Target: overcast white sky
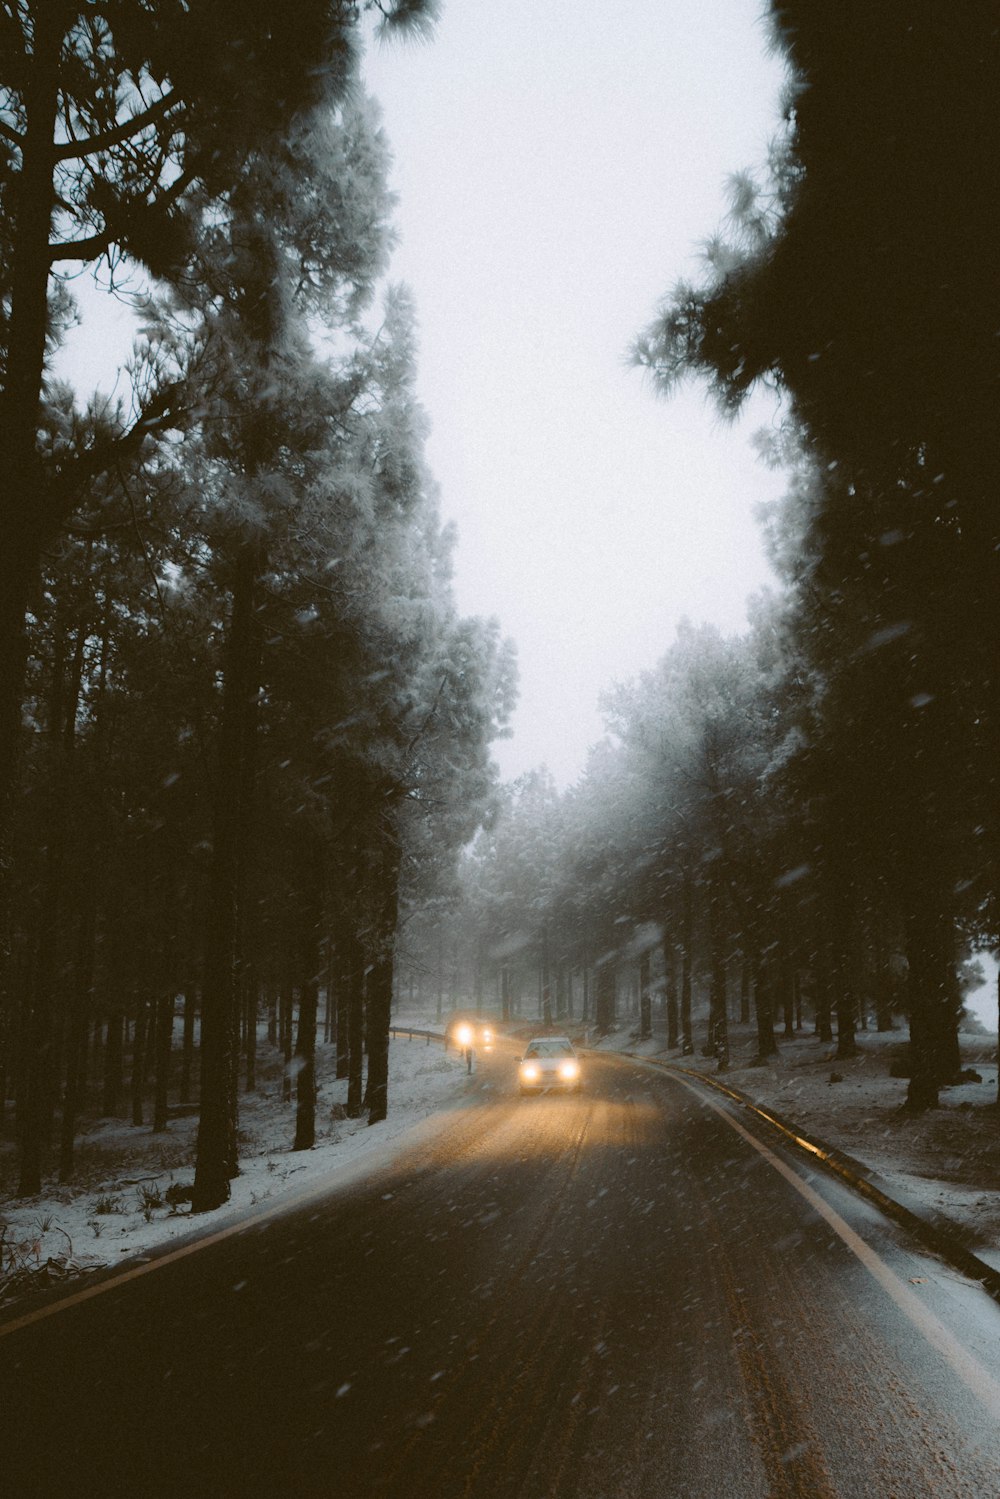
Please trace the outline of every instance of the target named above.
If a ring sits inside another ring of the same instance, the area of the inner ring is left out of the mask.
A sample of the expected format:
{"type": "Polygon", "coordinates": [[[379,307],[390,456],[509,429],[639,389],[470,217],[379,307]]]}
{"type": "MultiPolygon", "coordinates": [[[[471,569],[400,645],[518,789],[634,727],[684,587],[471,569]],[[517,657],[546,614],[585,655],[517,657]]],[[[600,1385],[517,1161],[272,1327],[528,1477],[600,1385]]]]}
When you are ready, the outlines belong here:
{"type": "Polygon", "coordinates": [[[574,781],[602,727],[595,703],[601,688],[653,665],[684,613],[734,631],[745,625],[745,597],[769,578],[753,516],[754,502],[780,493],[782,478],[761,468],[750,447],[751,434],[774,417],[762,399],[735,428],[722,426],[699,387],[663,403],[625,359],[628,344],[678,277],[696,273],[695,253],[726,212],[726,174],[762,160],[777,122],[782,73],[768,49],[759,0],[553,0],[529,7],[499,0],[447,0],[431,45],[379,49],[368,62],[369,87],[381,102],[394,155],[400,241],[391,273],[413,287],[421,324],[419,391],[432,421],[429,461],[442,486],[444,513],[459,524],[457,588],[463,612],[497,615],[520,649],[521,697],[513,740],[497,749],[507,777],[545,761],[563,786],[574,781]]]}

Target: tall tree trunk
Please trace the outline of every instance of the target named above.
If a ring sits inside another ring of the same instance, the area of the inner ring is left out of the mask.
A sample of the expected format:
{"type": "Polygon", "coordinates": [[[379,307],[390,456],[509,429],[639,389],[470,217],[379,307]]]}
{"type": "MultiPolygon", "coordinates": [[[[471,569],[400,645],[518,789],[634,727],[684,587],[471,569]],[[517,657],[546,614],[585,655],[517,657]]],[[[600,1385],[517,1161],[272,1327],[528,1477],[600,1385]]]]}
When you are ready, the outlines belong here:
{"type": "Polygon", "coordinates": [[[104,1066],[102,1100],[102,1116],[115,1117],[120,1113],[124,1079],[124,1015],[117,1003],[108,1018],[104,1054],[104,1066]]]}
{"type": "Polygon", "coordinates": [[[561,963],[556,966],[555,991],[555,1009],[556,1017],[560,1020],[565,1020],[567,1013],[566,990],[567,976],[565,966],[561,963]]]}
{"type": "Polygon", "coordinates": [[[18,1196],[36,1195],[41,1189],[42,1156],[47,1144],[47,1122],[51,1116],[50,1104],[54,1081],[55,1023],[53,1009],[55,949],[55,884],[60,872],[53,866],[60,853],[54,846],[50,835],[42,902],[39,913],[39,928],[29,993],[25,1009],[24,1050],[22,1057],[22,1085],[18,1109],[20,1156],[18,1196]]]}
{"type": "Polygon", "coordinates": [[[755,975],[754,992],[758,1046],[757,1051],[758,1059],[763,1059],[778,1054],[778,1048],[774,1035],[771,978],[768,966],[761,957],[758,957],[755,975]]]}
{"type": "Polygon", "coordinates": [[[31,1196],[41,1190],[41,1161],[51,1133],[55,1099],[59,1025],[56,1013],[56,973],[64,890],[69,814],[69,789],[82,670],[84,625],[79,624],[70,682],[66,680],[66,624],[63,610],[57,609],[48,712],[47,750],[48,792],[42,823],[45,851],[34,960],[29,991],[30,1019],[24,1070],[24,1090],[20,1115],[20,1170],[18,1194],[31,1196]]]}
{"type": "MultiPolygon", "coordinates": [[[[392,993],[398,911],[401,851],[395,826],[391,823],[382,831],[375,881],[375,920],[373,926],[374,943],[366,992],[368,1027],[368,1075],[367,1096],[370,1125],[386,1120],[388,1107],[388,1059],[392,993]]],[[[392,815],[387,809],[383,816],[387,819],[392,815]]]]}
{"type": "Polygon", "coordinates": [[[938,1072],[934,1049],[932,1013],[934,1002],[932,972],[932,959],[928,956],[924,913],[910,912],[906,925],[908,973],[909,1049],[911,1075],[907,1089],[906,1108],[915,1113],[938,1106],[938,1072]]]}
{"type": "Polygon", "coordinates": [[[247,959],[243,971],[243,1008],[245,1041],[244,1046],[246,1065],[245,1086],[246,1092],[254,1092],[256,1088],[257,1042],[257,1011],[258,1001],[256,967],[252,959],[247,959]]]}
{"type": "Polygon", "coordinates": [[[21,710],[27,655],[25,617],[37,565],[37,554],[27,538],[14,536],[0,547],[0,964],[8,961],[12,888],[12,857],[11,838],[22,731],[21,710]]]}
{"type": "Polygon", "coordinates": [[[597,989],[595,1011],[595,1025],[599,1035],[607,1035],[613,1028],[615,1020],[615,972],[613,964],[609,961],[598,967],[596,981],[597,989]]]}
{"type": "Polygon", "coordinates": [[[316,1070],[315,1063],[318,1002],[318,974],[312,972],[307,977],[304,973],[300,993],[298,1023],[295,1048],[296,1068],[295,1086],[296,1122],[293,1150],[297,1151],[311,1149],[315,1143],[316,1097],[316,1070]]]}
{"type": "Polygon", "coordinates": [[[779,962],[782,1001],[783,1033],[786,1038],[793,1039],[795,1030],[795,979],[794,970],[784,950],[779,962]]]}
{"type": "Polygon", "coordinates": [[[69,14],[63,4],[53,3],[35,9],[31,54],[25,59],[23,148],[16,207],[17,227],[9,273],[10,296],[6,332],[5,380],[0,411],[0,482],[5,492],[3,545],[0,549],[0,882],[0,932],[6,938],[10,864],[10,830],[21,730],[21,707],[26,659],[25,614],[36,579],[40,550],[49,528],[43,468],[36,444],[48,322],[49,241],[54,200],[55,126],[58,114],[60,49],[69,14]]]}
{"type": "Polygon", "coordinates": [[[894,989],[893,976],[880,944],[876,954],[875,990],[876,1026],[879,1033],[891,1032],[893,1028],[893,1007],[894,989]]]}
{"type": "MultiPolygon", "coordinates": [[[[264,564],[263,547],[251,548],[250,608],[246,629],[245,695],[241,705],[240,724],[240,751],[238,762],[240,814],[237,829],[236,874],[236,943],[235,950],[236,1024],[242,1026],[242,1050],[245,1061],[245,1086],[248,1093],[256,1090],[258,981],[256,957],[256,932],[248,917],[253,866],[249,830],[255,819],[258,721],[257,701],[262,665],[263,640],[256,613],[256,580],[264,564]]],[[[238,1127],[237,1101],[239,1088],[237,1055],[234,1068],[236,1074],[231,1102],[233,1140],[238,1127]]],[[[234,1156],[231,1173],[236,1174],[238,1167],[234,1156]]]]}
{"type": "Polygon", "coordinates": [[[545,1030],[550,1030],[552,1025],[552,1005],[548,926],[546,922],[543,931],[540,976],[540,1016],[545,1030]]]}
{"type": "MultiPolygon", "coordinates": [[[[12,1071],[13,1053],[12,1040],[12,1005],[9,995],[0,990],[0,1117],[4,1117],[8,1100],[12,1071]]],[[[0,958],[0,969],[4,966],[0,958]]]]}
{"type": "Polygon", "coordinates": [[[650,955],[648,951],[643,953],[640,958],[639,975],[639,996],[640,1016],[639,1037],[640,1041],[652,1039],[652,1012],[650,986],[650,955]]]}
{"type": "Polygon", "coordinates": [[[239,1096],[239,1073],[241,1052],[239,1032],[240,1017],[239,994],[240,975],[238,962],[234,974],[234,993],[230,1016],[230,1042],[228,1050],[229,1074],[227,1093],[226,1150],[225,1164],[228,1180],[232,1181],[239,1173],[238,1152],[239,1096]]]}
{"type": "Polygon", "coordinates": [[[709,932],[711,948],[710,965],[710,992],[709,1001],[710,1015],[709,1034],[710,1054],[718,1059],[719,1071],[728,1068],[729,1054],[726,972],[725,954],[723,943],[722,894],[718,882],[712,881],[717,885],[710,895],[709,912],[709,932]]]}
{"type": "Polygon", "coordinates": [[[823,873],[825,948],[829,980],[832,990],[832,1005],[836,1020],[837,1058],[846,1060],[856,1055],[855,1028],[856,1005],[854,996],[852,955],[855,924],[854,885],[850,863],[851,851],[833,820],[832,815],[827,831],[829,842],[823,873]]]}
{"type": "Polygon", "coordinates": [[[149,1012],[149,1003],[144,993],[137,996],[133,1044],[131,1087],[132,1125],[138,1127],[144,1123],[143,1106],[144,1077],[146,1057],[146,1046],[149,1012]]]}
{"type": "Polygon", "coordinates": [[[831,1015],[831,993],[829,967],[829,947],[824,940],[818,944],[814,960],[815,964],[814,981],[816,1016],[816,1032],[821,1042],[830,1043],[833,1038],[831,1015]]]}
{"type": "Polygon", "coordinates": [[[954,1080],[961,1070],[958,1048],[958,1020],[960,1002],[955,973],[955,939],[946,904],[947,897],[938,887],[939,882],[929,879],[911,893],[911,909],[907,921],[907,956],[909,971],[910,1044],[911,1075],[905,1107],[914,1112],[938,1106],[938,1088],[954,1080]]]}
{"type": "Polygon", "coordinates": [[[333,942],[328,933],[325,945],[325,995],[324,1018],[324,1043],[328,1045],[333,1041],[336,1032],[337,1008],[336,962],[333,942]]]}
{"type": "Polygon", "coordinates": [[[693,1055],[694,1047],[692,1016],[692,976],[693,954],[693,881],[689,870],[685,869],[683,884],[681,952],[682,956],[680,1013],[682,1042],[682,1054],[693,1055]]]}
{"type": "Polygon", "coordinates": [[[297,1151],[311,1149],[316,1139],[316,1044],[319,988],[323,965],[322,942],[323,918],[323,870],[321,853],[312,833],[305,833],[306,852],[300,868],[305,877],[300,895],[301,929],[300,948],[301,978],[298,1025],[295,1050],[296,1064],[296,1125],[293,1149],[297,1151]]]}
{"type": "Polygon", "coordinates": [[[190,1101],[195,1045],[195,1020],[197,1000],[197,991],[193,982],[189,982],[185,989],[183,1003],[182,1040],[182,1059],[180,1093],[180,1102],[185,1105],[190,1101]]]}
{"type": "Polygon", "coordinates": [[[165,989],[162,985],[156,1000],[155,1013],[155,1077],[153,1122],[152,1127],[154,1132],[161,1132],[167,1129],[169,1085],[171,1063],[174,1015],[174,989],[168,982],[165,989]]]}
{"type": "Polygon", "coordinates": [[[335,1044],[336,1048],[336,1064],[335,1075],[339,1080],[348,1077],[350,1051],[349,1036],[350,1004],[349,1000],[350,990],[349,972],[341,948],[341,939],[339,934],[334,947],[335,954],[337,991],[335,1044]]]}
{"type": "Polygon", "coordinates": [[[347,981],[348,1039],[348,1092],[346,1110],[348,1117],[360,1117],[363,1110],[364,1026],[365,981],[364,968],[364,952],[357,932],[350,926],[345,933],[345,949],[344,958],[347,981]]]}
{"type": "Polygon", "coordinates": [[[96,901],[93,882],[88,881],[83,891],[83,909],[80,913],[74,975],[74,997],[68,1041],[66,1085],[61,1119],[59,1173],[61,1181],[67,1181],[73,1173],[76,1125],[80,1104],[85,1065],[85,1052],[92,1007],[96,928],[96,901]]]}
{"type": "Polygon", "coordinates": [[[666,991],[667,1049],[676,1049],[679,1044],[679,1016],[676,965],[676,955],[670,943],[665,943],[663,951],[665,971],[666,991]]]}
{"type": "Polygon", "coordinates": [[[244,799],[249,776],[243,761],[253,740],[247,721],[256,719],[259,649],[255,619],[255,585],[263,557],[257,541],[243,541],[238,548],[234,567],[231,615],[226,643],[218,769],[215,792],[214,839],[202,1009],[200,1112],[192,1212],[211,1211],[229,1199],[229,1183],[236,1166],[236,1099],[237,947],[239,882],[243,836],[244,799]]]}
{"type": "Polygon", "coordinates": [[[183,1021],[181,1103],[190,1103],[195,1060],[196,1026],[200,1034],[201,999],[207,939],[207,917],[208,893],[199,882],[193,894],[191,918],[191,942],[192,950],[184,999],[183,1021]]]}
{"type": "Polygon", "coordinates": [[[831,976],[834,987],[834,1002],[837,1024],[837,1044],[836,1055],[838,1059],[849,1059],[857,1054],[855,1034],[856,1003],[852,979],[852,970],[850,936],[850,922],[846,896],[841,896],[835,907],[834,939],[832,945],[832,957],[831,976]]]}
{"type": "Polygon", "coordinates": [[[268,1044],[273,1047],[278,1047],[278,993],[277,986],[273,981],[269,981],[267,987],[267,1014],[268,1018],[267,1033],[268,1044]]]}
{"type": "MultiPolygon", "coordinates": [[[[292,1097],[292,1078],[294,995],[294,986],[291,973],[287,968],[280,987],[280,1007],[279,1011],[281,1044],[283,1062],[282,1083],[282,1097],[284,1102],[289,1102],[292,1097]]],[[[286,966],[289,961],[286,955],[286,966]]]]}

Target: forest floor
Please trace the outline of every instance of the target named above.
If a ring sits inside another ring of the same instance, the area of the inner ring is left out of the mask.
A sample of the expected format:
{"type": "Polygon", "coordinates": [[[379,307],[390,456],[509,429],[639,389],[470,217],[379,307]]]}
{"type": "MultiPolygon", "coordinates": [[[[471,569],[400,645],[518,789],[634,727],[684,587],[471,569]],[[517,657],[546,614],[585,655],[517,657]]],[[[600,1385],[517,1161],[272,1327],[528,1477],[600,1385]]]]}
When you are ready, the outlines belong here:
{"type": "MultiPolygon", "coordinates": [[[[233,1182],[231,1203],[209,1216],[192,1219],[186,1203],[169,1199],[193,1179],[196,1121],[195,1110],[175,1110],[165,1133],[118,1120],[90,1119],[80,1134],[74,1183],[47,1182],[39,1197],[15,1200],[16,1164],[12,1129],[0,1141],[0,1313],[34,1290],[161,1249],[193,1232],[215,1230],[337,1179],[372,1171],[405,1147],[417,1125],[434,1128],[467,1091],[464,1064],[433,1041],[399,1039],[390,1044],[390,1118],[376,1128],[342,1117],[347,1082],[334,1080],[330,1047],[320,1047],[316,1146],[308,1152],[293,1152],[294,1104],[281,1100],[281,1058],[262,1045],[257,1089],[240,1100],[240,1176],[233,1182]]],[[[997,1104],[997,1037],[983,1031],[961,1034],[963,1065],[981,1077],[941,1091],[941,1107],[919,1116],[904,1111],[906,1080],[891,1076],[891,1063],[906,1050],[907,1030],[859,1035],[857,1057],[838,1061],[834,1046],[804,1032],[778,1041],[778,1055],[755,1066],[756,1036],[751,1028],[731,1025],[729,1069],[720,1076],[714,1059],[665,1051],[663,1033],[640,1045],[632,1022],[599,1043],[601,1049],[626,1051],[707,1073],[756,1104],[875,1172],[885,1191],[916,1200],[973,1234],[981,1256],[1000,1269],[1000,1108],[997,1104]]],[[[596,1044],[582,1026],[570,1024],[568,1032],[584,1045],[596,1044]]],[[[413,1016],[409,1023],[434,1030],[434,1020],[413,1016]]],[[[537,1030],[537,1022],[524,1021],[514,1031],[537,1030]]]]}

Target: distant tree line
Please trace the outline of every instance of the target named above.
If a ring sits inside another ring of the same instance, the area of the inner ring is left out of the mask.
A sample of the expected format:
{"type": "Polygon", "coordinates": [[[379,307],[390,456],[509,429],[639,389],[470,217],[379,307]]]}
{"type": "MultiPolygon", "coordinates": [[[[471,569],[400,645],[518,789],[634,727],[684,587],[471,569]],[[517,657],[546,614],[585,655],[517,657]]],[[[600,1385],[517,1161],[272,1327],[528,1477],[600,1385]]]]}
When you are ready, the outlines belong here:
{"type": "MultiPolygon", "coordinates": [[[[317,0],[289,4],[43,0],[0,7],[0,354],[2,358],[0,706],[4,956],[0,1016],[0,1097],[16,1105],[22,1195],[38,1191],[56,1145],[60,1175],[71,1176],[79,1117],[87,1104],[143,1122],[151,1083],[153,1128],[165,1127],[170,1099],[200,1103],[194,1208],[219,1206],[237,1170],[238,1088],[254,1087],[259,1016],[284,1054],[286,1096],[295,1093],[295,1149],[314,1143],[318,1016],[348,1083],[348,1113],[386,1117],[388,1040],[399,906],[432,897],[485,813],[494,787],[489,748],[512,707],[514,660],[495,623],[459,617],[450,591],[450,537],[423,456],[425,421],[414,396],[414,314],[404,288],[379,289],[392,239],[384,137],[357,75],[363,5],[317,0]],[[81,406],[57,376],[57,351],[75,315],[69,268],[99,262],[113,287],[137,271],[141,322],[123,398],[81,406]],[[172,1049],[176,1008],[183,1012],[181,1056],[172,1049]]],[[[375,6],[387,31],[426,26],[430,6],[403,0],[375,6]]]]}
{"type": "MultiPolygon", "coordinates": [[[[463,854],[456,887],[422,909],[405,934],[401,955],[401,982],[425,1004],[472,1006],[544,1027],[584,1024],[598,1035],[626,1025],[641,1037],[662,1036],[668,1047],[713,1057],[728,1066],[730,1021],[753,1026],[760,1061],[805,1029],[836,1046],[837,1057],[854,1055],[858,1030],[891,1030],[899,1017],[912,1018],[916,1002],[906,888],[891,879],[880,846],[851,844],[850,863],[818,812],[808,734],[817,710],[817,681],[794,650],[794,593],[756,598],[748,633],[728,639],[712,626],[681,625],[674,643],[655,668],[605,694],[603,706],[610,734],[592,750],[579,783],[560,794],[546,771],[533,772],[504,790],[495,815],[463,854]]],[[[973,950],[991,941],[988,914],[971,883],[955,902],[947,950],[949,1052],[938,1055],[937,1087],[960,1080],[958,1030],[973,950]]]]}

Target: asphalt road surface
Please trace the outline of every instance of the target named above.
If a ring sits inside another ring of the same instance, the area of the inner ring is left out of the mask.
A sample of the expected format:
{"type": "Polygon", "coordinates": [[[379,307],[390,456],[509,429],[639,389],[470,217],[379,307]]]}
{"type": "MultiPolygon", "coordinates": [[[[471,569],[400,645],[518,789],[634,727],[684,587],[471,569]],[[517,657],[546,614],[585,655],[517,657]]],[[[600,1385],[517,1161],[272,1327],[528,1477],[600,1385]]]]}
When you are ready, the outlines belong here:
{"type": "Polygon", "coordinates": [[[253,1225],[13,1331],[0,1327],[0,1492],[6,1497],[294,1496],[519,1499],[991,1499],[1000,1495],[1000,1311],[981,1289],[921,1250],[846,1188],[793,1157],[719,1096],[624,1059],[592,1059],[583,1095],[520,1099],[511,1049],[483,1060],[444,1127],[376,1174],[253,1225]]]}

